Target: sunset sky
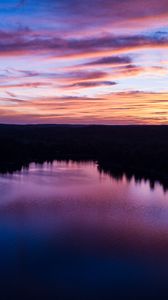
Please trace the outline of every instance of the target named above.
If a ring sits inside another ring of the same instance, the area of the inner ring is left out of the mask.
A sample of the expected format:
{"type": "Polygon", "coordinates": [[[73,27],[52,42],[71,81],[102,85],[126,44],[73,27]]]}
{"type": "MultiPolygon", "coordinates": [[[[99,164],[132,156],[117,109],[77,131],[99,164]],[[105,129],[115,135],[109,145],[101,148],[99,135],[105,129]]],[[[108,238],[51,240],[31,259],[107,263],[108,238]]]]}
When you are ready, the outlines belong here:
{"type": "Polygon", "coordinates": [[[90,123],[99,124],[168,124],[168,0],[49,0],[0,0],[0,123],[75,123],[86,124],[90,123]]]}

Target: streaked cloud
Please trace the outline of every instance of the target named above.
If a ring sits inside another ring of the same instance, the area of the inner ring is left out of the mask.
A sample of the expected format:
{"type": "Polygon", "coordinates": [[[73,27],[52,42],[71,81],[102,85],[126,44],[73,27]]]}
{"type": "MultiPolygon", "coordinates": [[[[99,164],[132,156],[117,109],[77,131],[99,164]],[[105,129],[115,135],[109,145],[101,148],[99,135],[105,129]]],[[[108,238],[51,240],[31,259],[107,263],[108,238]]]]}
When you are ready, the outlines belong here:
{"type": "Polygon", "coordinates": [[[168,45],[168,0],[146,0],[139,1],[127,0],[94,0],[90,1],[72,0],[7,0],[0,2],[0,7],[2,18],[0,33],[0,122],[16,122],[23,123],[27,122],[76,123],[106,123],[119,124],[146,123],[168,124],[168,93],[167,89],[168,71],[167,55],[168,45]]]}

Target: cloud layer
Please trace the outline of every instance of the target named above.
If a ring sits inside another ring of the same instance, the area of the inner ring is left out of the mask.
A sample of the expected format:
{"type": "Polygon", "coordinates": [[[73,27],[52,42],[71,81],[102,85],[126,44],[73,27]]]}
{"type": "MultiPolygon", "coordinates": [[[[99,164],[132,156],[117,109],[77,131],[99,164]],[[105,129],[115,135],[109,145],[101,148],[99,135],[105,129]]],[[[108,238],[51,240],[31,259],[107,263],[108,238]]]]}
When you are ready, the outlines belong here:
{"type": "Polygon", "coordinates": [[[0,122],[20,122],[83,123],[110,123],[114,124],[151,123],[168,124],[168,90],[167,86],[168,74],[168,61],[167,57],[168,45],[168,0],[146,0],[139,1],[127,0],[84,0],[35,0],[7,0],[0,3],[0,9],[3,20],[0,32],[0,122]]]}

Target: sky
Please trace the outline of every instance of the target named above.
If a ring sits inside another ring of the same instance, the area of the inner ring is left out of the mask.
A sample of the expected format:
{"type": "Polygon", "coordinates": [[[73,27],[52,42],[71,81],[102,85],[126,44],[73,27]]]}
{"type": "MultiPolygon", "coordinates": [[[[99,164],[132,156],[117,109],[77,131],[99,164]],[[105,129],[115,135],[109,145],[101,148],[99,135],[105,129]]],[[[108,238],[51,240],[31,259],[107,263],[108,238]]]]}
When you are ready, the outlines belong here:
{"type": "Polygon", "coordinates": [[[31,124],[38,123],[79,124],[168,124],[168,0],[49,0],[0,0],[0,123],[31,124]]]}

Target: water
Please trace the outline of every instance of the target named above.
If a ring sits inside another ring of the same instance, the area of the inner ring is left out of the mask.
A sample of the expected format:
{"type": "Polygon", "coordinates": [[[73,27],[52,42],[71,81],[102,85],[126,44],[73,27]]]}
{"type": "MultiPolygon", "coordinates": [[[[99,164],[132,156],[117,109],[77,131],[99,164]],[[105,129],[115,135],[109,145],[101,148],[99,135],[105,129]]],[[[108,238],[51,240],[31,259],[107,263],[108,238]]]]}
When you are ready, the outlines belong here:
{"type": "Polygon", "coordinates": [[[152,189],[148,181],[137,182],[134,177],[129,180],[124,175],[119,180],[104,173],[99,173],[97,164],[92,162],[60,162],[56,161],[52,163],[37,164],[31,163],[28,169],[23,168],[21,172],[17,172],[0,176],[0,283],[4,297],[28,298],[37,297],[48,299],[55,299],[59,294],[61,299],[65,298],[70,299],[76,297],[80,299],[106,298],[113,295],[125,295],[131,293],[155,295],[166,287],[168,271],[168,194],[158,182],[152,189]]]}

